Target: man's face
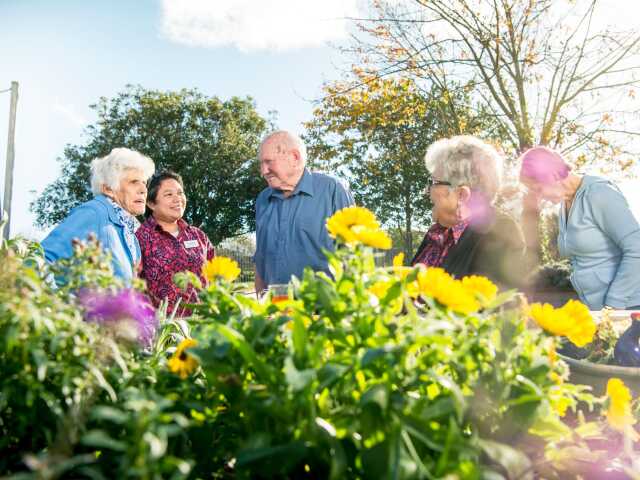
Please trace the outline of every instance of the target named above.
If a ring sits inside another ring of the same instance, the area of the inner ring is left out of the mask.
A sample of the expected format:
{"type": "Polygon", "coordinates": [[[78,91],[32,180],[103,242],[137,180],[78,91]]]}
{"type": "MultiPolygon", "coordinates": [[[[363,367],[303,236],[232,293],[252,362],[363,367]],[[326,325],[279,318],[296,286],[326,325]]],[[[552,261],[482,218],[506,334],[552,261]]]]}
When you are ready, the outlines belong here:
{"type": "Polygon", "coordinates": [[[267,182],[270,188],[285,191],[292,191],[295,187],[301,174],[300,155],[298,151],[292,148],[288,148],[276,139],[268,140],[263,144],[259,154],[260,168],[261,175],[267,182]]]}

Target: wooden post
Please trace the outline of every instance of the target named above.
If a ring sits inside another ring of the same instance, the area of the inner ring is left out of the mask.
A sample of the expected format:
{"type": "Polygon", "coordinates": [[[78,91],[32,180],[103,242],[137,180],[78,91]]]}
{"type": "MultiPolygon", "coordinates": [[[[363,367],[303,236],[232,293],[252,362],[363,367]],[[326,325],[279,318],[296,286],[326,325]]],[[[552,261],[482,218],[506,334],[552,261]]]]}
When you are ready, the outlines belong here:
{"type": "Polygon", "coordinates": [[[18,95],[18,82],[14,81],[11,84],[11,94],[9,120],[5,175],[4,199],[3,204],[3,211],[6,211],[7,217],[7,222],[4,227],[3,234],[4,239],[8,240],[10,232],[11,211],[14,167],[15,155],[15,133],[16,115],[18,95]]]}

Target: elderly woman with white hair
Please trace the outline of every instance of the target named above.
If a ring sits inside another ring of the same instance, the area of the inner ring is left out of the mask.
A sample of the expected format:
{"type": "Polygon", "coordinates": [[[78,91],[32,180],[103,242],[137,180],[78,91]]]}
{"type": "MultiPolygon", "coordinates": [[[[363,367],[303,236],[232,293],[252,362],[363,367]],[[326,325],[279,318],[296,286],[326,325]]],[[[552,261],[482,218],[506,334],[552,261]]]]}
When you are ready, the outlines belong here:
{"type": "Polygon", "coordinates": [[[73,209],[65,220],[61,223],[43,240],[42,244],[47,261],[52,262],[72,256],[72,242],[74,238],[85,240],[92,232],[100,242],[103,248],[111,253],[114,273],[129,283],[134,276],[141,257],[139,244],[135,232],[139,224],[135,216],[142,215],[145,211],[147,192],[146,181],[155,171],[154,162],[148,157],[127,148],[114,148],[107,156],[94,159],[91,164],[91,187],[95,197],[73,209]]]}
{"type": "Polygon", "coordinates": [[[412,261],[412,266],[419,263],[432,267],[440,267],[457,278],[474,274],[486,276],[498,284],[509,287],[521,285],[525,263],[525,244],[521,229],[507,214],[497,211],[493,204],[500,188],[502,173],[502,158],[493,147],[477,138],[469,136],[457,136],[435,142],[428,150],[425,156],[426,166],[431,175],[428,191],[433,205],[433,224],[426,234],[412,261]]]}

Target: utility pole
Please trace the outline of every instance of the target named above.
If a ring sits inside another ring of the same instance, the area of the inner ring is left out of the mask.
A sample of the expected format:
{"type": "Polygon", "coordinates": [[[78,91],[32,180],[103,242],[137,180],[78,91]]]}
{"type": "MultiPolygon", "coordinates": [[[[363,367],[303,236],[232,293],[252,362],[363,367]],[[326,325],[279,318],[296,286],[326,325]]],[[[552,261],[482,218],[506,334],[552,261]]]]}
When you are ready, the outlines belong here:
{"type": "MultiPolygon", "coordinates": [[[[7,222],[4,228],[3,233],[4,239],[8,240],[10,232],[11,211],[14,167],[15,153],[15,133],[16,115],[18,96],[18,82],[12,80],[11,85],[11,93],[8,136],[5,175],[5,182],[3,208],[7,213],[7,222]]],[[[0,215],[4,212],[0,209],[0,215]]]]}

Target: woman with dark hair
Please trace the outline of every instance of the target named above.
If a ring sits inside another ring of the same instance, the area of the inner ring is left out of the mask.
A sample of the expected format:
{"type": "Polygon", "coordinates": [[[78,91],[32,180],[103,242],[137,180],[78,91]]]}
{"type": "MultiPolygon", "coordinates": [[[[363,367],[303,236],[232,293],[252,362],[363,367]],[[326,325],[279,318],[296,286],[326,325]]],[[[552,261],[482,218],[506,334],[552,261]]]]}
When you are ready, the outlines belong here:
{"type": "Polygon", "coordinates": [[[618,309],[636,309],[640,303],[640,227],[621,191],[607,179],[589,175],[580,176],[572,173],[570,167],[559,153],[544,147],[536,147],[528,150],[520,158],[521,165],[520,180],[538,200],[546,200],[556,204],[560,203],[558,246],[561,256],[570,258],[571,264],[571,282],[581,301],[589,306],[590,310],[598,310],[606,306],[618,309]]]}
{"type": "Polygon", "coordinates": [[[185,291],[180,290],[173,282],[174,273],[190,271],[196,274],[204,284],[202,269],[204,264],[215,256],[214,248],[207,236],[202,230],[187,223],[182,219],[186,206],[186,198],[181,176],[171,171],[164,171],[153,176],[148,185],[146,220],[136,233],[142,253],[142,268],[139,276],[146,280],[149,294],[156,308],[165,298],[168,303],[167,311],[171,313],[175,310],[177,315],[188,315],[190,310],[178,306],[178,302],[193,303],[197,301],[196,290],[191,286],[185,291]]]}

